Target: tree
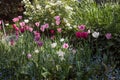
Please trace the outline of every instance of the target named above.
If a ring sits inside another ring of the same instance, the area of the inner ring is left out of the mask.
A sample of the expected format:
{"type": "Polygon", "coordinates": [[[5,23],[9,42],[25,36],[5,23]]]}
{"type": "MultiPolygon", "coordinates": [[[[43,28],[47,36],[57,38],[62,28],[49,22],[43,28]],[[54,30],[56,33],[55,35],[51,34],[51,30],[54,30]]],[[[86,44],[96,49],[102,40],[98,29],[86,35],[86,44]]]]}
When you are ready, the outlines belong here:
{"type": "Polygon", "coordinates": [[[12,18],[18,16],[19,15],[23,15],[24,8],[23,7],[24,5],[20,2],[23,0],[0,0],[0,19],[3,19],[5,21],[11,21],[12,18]]]}

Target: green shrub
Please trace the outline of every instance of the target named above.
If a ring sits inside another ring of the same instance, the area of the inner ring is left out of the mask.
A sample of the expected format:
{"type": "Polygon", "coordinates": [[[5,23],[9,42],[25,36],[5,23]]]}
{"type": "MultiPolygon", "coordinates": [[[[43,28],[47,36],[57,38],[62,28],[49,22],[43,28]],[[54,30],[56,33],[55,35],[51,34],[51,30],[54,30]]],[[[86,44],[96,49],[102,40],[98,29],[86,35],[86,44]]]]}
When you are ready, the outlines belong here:
{"type": "Polygon", "coordinates": [[[78,6],[75,6],[76,11],[75,9],[76,14],[73,16],[74,20],[76,23],[77,24],[86,24],[86,25],[90,27],[88,28],[100,28],[98,27],[104,28],[108,31],[110,32],[114,32],[115,34],[115,32],[119,33],[120,27],[119,28],[120,24],[120,14],[119,16],[120,12],[120,4],[116,3],[118,2],[114,3],[108,2],[104,3],[101,5],[96,4],[93,0],[83,0],[80,2],[75,4],[78,6]]]}

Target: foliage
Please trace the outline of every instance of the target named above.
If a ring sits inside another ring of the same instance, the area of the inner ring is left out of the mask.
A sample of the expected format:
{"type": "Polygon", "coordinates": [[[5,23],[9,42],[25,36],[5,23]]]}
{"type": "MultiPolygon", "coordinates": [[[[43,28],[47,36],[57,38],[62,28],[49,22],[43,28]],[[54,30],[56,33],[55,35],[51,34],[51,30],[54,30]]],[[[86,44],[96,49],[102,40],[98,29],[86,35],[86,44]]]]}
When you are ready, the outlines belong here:
{"type": "Polygon", "coordinates": [[[107,2],[103,4],[99,5],[98,5],[92,0],[83,0],[75,5],[78,5],[74,7],[76,8],[75,9],[76,13],[73,18],[74,18],[74,21],[78,24],[85,24],[89,26],[89,28],[97,28],[102,27],[100,28],[105,28],[107,31],[117,33],[115,32],[119,33],[119,29],[120,23],[119,25],[120,18],[119,13],[120,15],[120,4],[116,2],[117,3],[108,2],[107,4],[107,2]]]}
{"type": "Polygon", "coordinates": [[[29,0],[23,0],[22,4],[23,3],[26,5],[24,6],[26,10],[24,13],[29,19],[35,23],[36,22],[40,22],[41,25],[47,23],[49,23],[50,27],[55,29],[56,27],[60,27],[66,29],[64,30],[72,29],[73,27],[73,19],[71,17],[73,13],[74,15],[73,9],[71,3],[74,4],[75,2],[74,0],[70,0],[66,1],[67,0],[63,0],[57,1],[59,0],[55,0],[49,1],[51,0],[45,0],[41,1],[35,0],[31,3],[29,0]],[[60,25],[56,25],[55,20],[54,16],[55,17],[56,16],[60,16],[60,25]]]}
{"type": "MultiPolygon", "coordinates": [[[[6,79],[4,78],[11,79],[15,79],[19,80],[23,79],[28,80],[32,79],[37,80],[42,79],[55,80],[53,79],[62,80],[71,79],[76,80],[81,79],[86,80],[93,79],[97,80],[100,79],[105,79],[105,80],[114,78],[119,80],[119,69],[116,64],[118,64],[114,62],[113,64],[111,57],[113,57],[109,54],[114,53],[111,49],[111,46],[117,48],[116,44],[113,43],[108,45],[107,43],[111,43],[112,40],[116,37],[112,36],[110,36],[106,37],[104,32],[103,30],[99,30],[95,33],[91,28],[90,32],[88,31],[88,34],[81,35],[80,34],[78,38],[77,35],[73,37],[64,36],[64,34],[62,34],[62,31],[60,32],[56,30],[56,32],[53,38],[53,35],[48,35],[46,36],[45,32],[41,32],[36,31],[36,29],[30,30],[31,26],[30,27],[29,23],[25,23],[23,32],[23,25],[19,24],[23,21],[21,19],[20,22],[15,22],[15,24],[8,26],[12,26],[15,33],[15,35],[8,36],[4,37],[3,38],[0,43],[0,54],[1,67],[0,70],[1,75],[0,79],[6,79]],[[95,35],[98,31],[102,34],[99,35],[95,35]],[[70,42],[73,41],[74,43],[70,42]],[[94,37],[93,35],[94,32],[94,37]],[[40,44],[38,43],[41,42],[40,44]],[[102,43],[104,44],[99,44],[102,43]]],[[[87,31],[87,28],[84,26],[86,25],[82,25],[76,30],[82,34],[87,31]]],[[[48,32],[48,34],[53,34],[53,32],[48,32]]],[[[47,27],[46,31],[49,29],[47,27]]],[[[37,28],[37,26],[33,26],[35,27],[37,28]]],[[[72,34],[75,35],[75,33],[72,34]]],[[[117,51],[119,50],[114,50],[117,51]]]]}

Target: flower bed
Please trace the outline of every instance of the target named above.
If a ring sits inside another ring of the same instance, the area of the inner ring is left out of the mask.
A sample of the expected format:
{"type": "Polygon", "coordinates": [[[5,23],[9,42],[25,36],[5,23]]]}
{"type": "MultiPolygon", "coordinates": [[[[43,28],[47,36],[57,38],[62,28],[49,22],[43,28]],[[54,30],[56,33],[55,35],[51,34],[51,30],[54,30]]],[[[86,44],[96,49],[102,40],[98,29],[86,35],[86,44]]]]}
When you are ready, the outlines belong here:
{"type": "MultiPolygon", "coordinates": [[[[0,79],[14,80],[102,80],[102,79],[106,80],[110,80],[114,79],[118,80],[120,79],[119,58],[119,51],[120,37],[117,32],[108,31],[106,27],[100,27],[101,25],[98,27],[94,27],[95,25],[94,24],[92,28],[90,22],[86,23],[86,21],[82,23],[77,20],[83,21],[81,19],[77,18],[71,18],[74,16],[78,15],[78,12],[74,13],[74,10],[79,8],[75,8],[73,5],[79,3],[74,1],[70,0],[73,3],[71,7],[69,6],[71,2],[67,1],[57,1],[53,2],[47,1],[40,2],[36,0],[35,4],[31,4],[28,0],[23,0],[24,4],[25,2],[26,11],[25,13],[27,17],[18,16],[12,19],[12,20],[14,24],[6,25],[4,25],[8,27],[4,27],[2,20],[0,20],[0,29],[2,33],[2,38],[0,42],[0,79]],[[7,30],[9,30],[13,33],[7,34],[6,33],[7,30]],[[33,13],[30,13],[32,7],[33,13]],[[48,11],[50,10],[54,11],[53,13],[48,11]],[[38,5],[42,3],[42,6],[38,5]],[[60,7],[59,10],[58,9],[57,11],[58,7],[60,7]],[[44,11],[42,12],[40,14],[40,11],[44,11]]],[[[85,20],[89,21],[88,19],[85,20]]]]}

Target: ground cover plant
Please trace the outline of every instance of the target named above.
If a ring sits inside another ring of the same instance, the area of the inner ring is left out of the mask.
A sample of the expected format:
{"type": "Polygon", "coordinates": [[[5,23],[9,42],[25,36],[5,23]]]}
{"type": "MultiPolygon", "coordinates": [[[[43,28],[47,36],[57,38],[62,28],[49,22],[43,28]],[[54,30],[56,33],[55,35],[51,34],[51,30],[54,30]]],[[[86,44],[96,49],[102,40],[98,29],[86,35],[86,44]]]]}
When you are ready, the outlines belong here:
{"type": "Polygon", "coordinates": [[[24,12],[25,16],[18,16],[12,19],[13,24],[4,24],[4,20],[0,20],[0,48],[0,79],[3,80],[120,80],[120,70],[119,66],[120,66],[119,58],[120,52],[119,48],[120,43],[119,28],[119,3],[110,4],[112,3],[106,3],[102,5],[98,5],[94,2],[89,0],[84,1],[66,0],[51,0],[53,1],[45,0],[42,1],[36,0],[31,3],[29,0],[23,0],[22,3],[24,3],[26,11],[24,12]],[[116,19],[114,15],[117,15],[116,19]],[[111,30],[111,28],[114,24],[114,26],[111,30]]]}

